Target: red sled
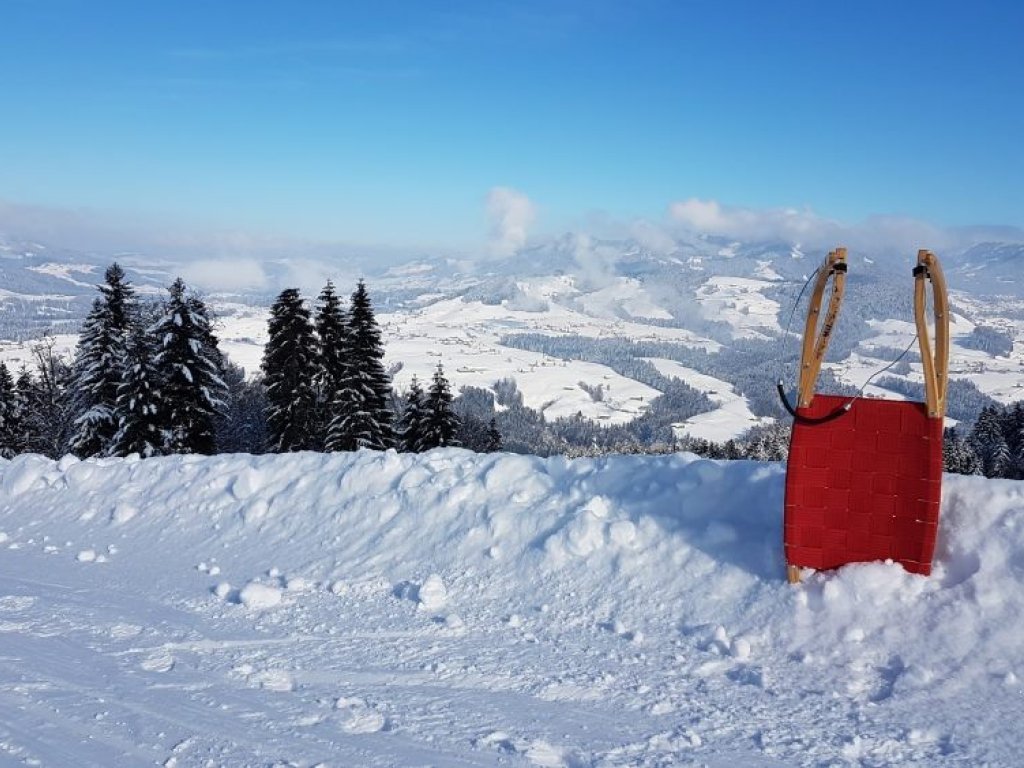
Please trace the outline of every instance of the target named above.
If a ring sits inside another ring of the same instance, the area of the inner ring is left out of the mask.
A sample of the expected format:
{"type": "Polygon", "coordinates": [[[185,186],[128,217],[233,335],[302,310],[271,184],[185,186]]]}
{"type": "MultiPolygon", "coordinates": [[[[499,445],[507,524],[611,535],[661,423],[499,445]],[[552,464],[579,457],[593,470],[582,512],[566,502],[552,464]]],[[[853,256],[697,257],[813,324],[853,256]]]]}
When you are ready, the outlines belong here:
{"type": "Polygon", "coordinates": [[[781,381],[777,389],[793,418],[785,491],[784,545],[790,583],[800,582],[800,568],[833,569],[849,563],[893,560],[910,572],[929,576],[935,547],[941,497],[943,430],[949,350],[949,312],[945,281],[939,264],[932,252],[920,250],[915,270],[915,318],[925,384],[925,403],[815,394],[815,385],[843,297],[847,267],[845,249],[839,248],[829,254],[818,273],[805,327],[796,408],[789,404],[781,381]],[[927,279],[932,285],[936,350],[933,357],[925,312],[927,279]],[[829,306],[818,328],[824,289],[831,278],[833,285],[829,306]]]}

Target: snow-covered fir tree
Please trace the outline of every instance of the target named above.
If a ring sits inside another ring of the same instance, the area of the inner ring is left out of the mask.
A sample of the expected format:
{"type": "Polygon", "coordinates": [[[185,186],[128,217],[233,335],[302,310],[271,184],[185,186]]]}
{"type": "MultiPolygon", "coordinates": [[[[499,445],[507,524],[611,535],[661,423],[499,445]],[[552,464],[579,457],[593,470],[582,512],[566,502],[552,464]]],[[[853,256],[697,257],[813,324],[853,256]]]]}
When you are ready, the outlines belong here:
{"type": "Polygon", "coordinates": [[[351,298],[348,321],[349,343],[349,355],[344,382],[340,388],[333,404],[333,417],[330,424],[325,448],[329,451],[350,450],[365,448],[383,450],[394,446],[393,415],[389,402],[391,395],[390,378],[383,366],[384,351],[380,332],[364,282],[360,280],[351,298]]]}
{"type": "Polygon", "coordinates": [[[448,381],[444,375],[442,363],[438,363],[426,398],[425,409],[425,428],[423,438],[423,448],[458,446],[460,444],[456,436],[459,429],[459,420],[452,406],[453,398],[448,381]]]}
{"type": "Polygon", "coordinates": [[[1006,425],[1004,431],[1007,437],[1014,473],[1012,477],[1016,479],[1024,479],[1024,401],[1018,401],[1006,413],[1006,425]]]}
{"type": "Polygon", "coordinates": [[[488,453],[500,452],[503,447],[503,443],[501,434],[497,426],[496,418],[492,417],[489,422],[486,434],[486,441],[484,451],[488,453]]]}
{"type": "Polygon", "coordinates": [[[162,400],[161,409],[164,439],[163,452],[211,454],[215,452],[214,420],[222,405],[226,388],[220,370],[222,360],[204,303],[195,296],[187,296],[185,283],[179,277],[169,289],[170,295],[162,318],[151,330],[158,346],[154,362],[162,376],[162,400]]]}
{"type": "Polygon", "coordinates": [[[136,305],[133,288],[118,264],[114,263],[105,272],[104,283],[99,286],[101,296],[93,302],[93,307],[83,325],[76,352],[72,388],[77,414],[70,446],[71,451],[81,457],[100,455],[108,449],[118,428],[115,410],[118,389],[122,381],[127,340],[130,327],[136,320],[136,305]]]}
{"type": "Polygon", "coordinates": [[[986,406],[981,412],[971,432],[969,439],[972,447],[980,460],[984,476],[991,478],[1003,477],[1012,464],[1009,446],[1004,434],[999,412],[995,406],[986,406]]]}
{"type": "Polygon", "coordinates": [[[0,458],[11,459],[19,453],[19,444],[21,413],[13,379],[5,363],[0,362],[0,458]]]}
{"type": "Polygon", "coordinates": [[[33,404],[35,388],[35,384],[27,367],[23,365],[14,384],[14,399],[16,410],[14,424],[15,440],[14,444],[18,453],[38,452],[40,440],[35,427],[36,422],[33,418],[33,404]]]}
{"type": "Polygon", "coordinates": [[[158,455],[162,452],[166,442],[164,433],[165,421],[161,416],[162,397],[160,372],[155,365],[156,346],[153,337],[143,328],[136,326],[132,332],[127,345],[123,379],[119,388],[115,407],[118,429],[107,452],[113,456],[126,456],[134,452],[145,458],[158,455]]]}
{"type": "Polygon", "coordinates": [[[755,427],[747,432],[745,443],[741,448],[743,457],[759,461],[782,461],[787,459],[790,434],[790,423],[783,421],[779,421],[769,425],[755,427]]]}
{"type": "Polygon", "coordinates": [[[329,279],[319,296],[314,323],[319,344],[318,369],[315,382],[317,401],[316,426],[317,446],[318,450],[325,445],[332,415],[333,404],[345,379],[347,362],[349,357],[346,313],[332,283],[329,279]]]}
{"type": "Polygon", "coordinates": [[[272,306],[268,328],[269,338],[264,350],[262,365],[267,402],[268,447],[271,452],[286,452],[318,448],[315,432],[316,418],[316,397],[314,382],[318,372],[317,344],[309,313],[297,289],[290,288],[283,290],[272,306]]]}
{"type": "Polygon", "coordinates": [[[970,441],[961,437],[956,427],[949,427],[944,430],[943,441],[943,452],[944,472],[971,475],[979,475],[983,473],[983,467],[970,441]]]}
{"type": "Polygon", "coordinates": [[[268,441],[266,413],[267,407],[266,393],[261,378],[246,380],[244,369],[226,360],[223,375],[227,388],[226,403],[216,422],[218,452],[260,454],[266,450],[268,441]]]}
{"type": "Polygon", "coordinates": [[[399,448],[402,452],[418,453],[424,450],[425,417],[424,402],[424,393],[418,379],[413,376],[397,426],[397,437],[399,448]]]}

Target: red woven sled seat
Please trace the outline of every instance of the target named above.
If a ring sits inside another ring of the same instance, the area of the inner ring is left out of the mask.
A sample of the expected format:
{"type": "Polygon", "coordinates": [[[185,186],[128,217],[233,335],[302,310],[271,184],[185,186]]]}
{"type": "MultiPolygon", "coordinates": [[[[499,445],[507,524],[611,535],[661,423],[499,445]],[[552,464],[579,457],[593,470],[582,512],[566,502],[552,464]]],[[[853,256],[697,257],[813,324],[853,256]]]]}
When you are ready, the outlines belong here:
{"type": "MultiPolygon", "coordinates": [[[[938,524],[942,473],[942,419],[928,418],[924,403],[858,398],[848,413],[827,423],[809,424],[796,421],[792,430],[786,482],[784,532],[786,560],[791,565],[830,570],[848,563],[893,559],[910,572],[930,575],[938,524]]],[[[817,394],[809,407],[798,409],[799,416],[814,419],[830,414],[848,402],[848,397],[817,394]]]]}

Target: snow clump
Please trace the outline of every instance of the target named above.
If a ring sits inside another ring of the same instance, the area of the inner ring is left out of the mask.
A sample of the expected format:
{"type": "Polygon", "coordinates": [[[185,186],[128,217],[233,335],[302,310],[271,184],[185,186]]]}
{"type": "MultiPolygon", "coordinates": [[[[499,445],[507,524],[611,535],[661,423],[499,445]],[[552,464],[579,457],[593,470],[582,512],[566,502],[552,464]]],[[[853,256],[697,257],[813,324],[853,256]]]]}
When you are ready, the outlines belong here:
{"type": "Polygon", "coordinates": [[[447,601],[448,596],[446,587],[442,579],[438,574],[434,573],[429,576],[423,584],[419,587],[418,594],[418,600],[420,605],[424,610],[435,611],[443,608],[447,601]]]}
{"type": "Polygon", "coordinates": [[[281,590],[275,587],[255,582],[250,582],[239,592],[239,601],[249,609],[263,609],[276,606],[281,603],[282,595],[281,590]]]}

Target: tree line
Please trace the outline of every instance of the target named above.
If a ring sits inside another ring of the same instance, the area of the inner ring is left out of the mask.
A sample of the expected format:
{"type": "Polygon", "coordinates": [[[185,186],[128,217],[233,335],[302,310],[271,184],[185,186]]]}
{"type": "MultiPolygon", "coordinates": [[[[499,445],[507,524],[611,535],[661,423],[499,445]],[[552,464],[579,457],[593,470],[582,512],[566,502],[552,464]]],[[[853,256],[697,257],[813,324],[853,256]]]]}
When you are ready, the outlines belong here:
{"type": "MultiPolygon", "coordinates": [[[[117,263],[108,268],[82,329],[72,362],[55,353],[52,337],[33,346],[35,374],[23,367],[16,377],[0,362],[0,457],[35,451],[55,458],[68,453],[81,457],[233,452],[341,451],[362,448],[420,451],[461,444],[465,431],[454,409],[452,392],[440,363],[426,391],[415,378],[404,397],[395,393],[383,365],[384,349],[366,285],[360,280],[346,309],[329,281],[312,316],[296,289],[285,289],[272,305],[260,375],[249,379],[221,353],[209,308],[179,277],[169,288],[166,300],[142,303],[117,263]]],[[[501,438],[493,422],[468,440],[476,450],[500,450],[501,438]]]]}

